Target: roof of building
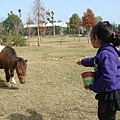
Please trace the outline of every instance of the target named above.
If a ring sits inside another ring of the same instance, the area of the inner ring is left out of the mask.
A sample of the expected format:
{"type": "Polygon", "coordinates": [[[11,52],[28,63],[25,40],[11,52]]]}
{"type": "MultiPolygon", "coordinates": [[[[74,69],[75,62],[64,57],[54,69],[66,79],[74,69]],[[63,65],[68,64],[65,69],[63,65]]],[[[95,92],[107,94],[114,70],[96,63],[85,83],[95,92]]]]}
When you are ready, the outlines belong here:
{"type": "MultiPolygon", "coordinates": [[[[64,22],[57,22],[55,23],[51,24],[53,23],[49,23],[45,24],[46,23],[40,23],[39,26],[42,27],[46,27],[55,25],[56,26],[63,27],[67,27],[67,24],[64,22]]],[[[39,25],[35,24],[26,24],[25,23],[24,28],[31,27],[37,27],[39,25]]]]}

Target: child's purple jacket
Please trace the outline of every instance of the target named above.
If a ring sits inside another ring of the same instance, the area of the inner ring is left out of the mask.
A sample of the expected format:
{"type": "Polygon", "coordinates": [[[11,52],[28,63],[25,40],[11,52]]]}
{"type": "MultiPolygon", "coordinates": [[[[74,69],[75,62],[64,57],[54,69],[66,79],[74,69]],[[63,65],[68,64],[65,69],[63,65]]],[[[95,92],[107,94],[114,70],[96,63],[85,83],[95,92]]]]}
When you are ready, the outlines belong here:
{"type": "Polygon", "coordinates": [[[90,89],[97,93],[106,92],[110,92],[116,90],[120,90],[120,62],[118,56],[119,58],[120,54],[119,50],[118,50],[112,45],[107,43],[107,44],[102,45],[98,50],[98,51],[95,57],[89,58],[85,58],[81,60],[82,65],[84,65],[86,67],[94,67],[95,73],[95,78],[96,82],[93,84],[91,84],[89,85],[90,89]]]}

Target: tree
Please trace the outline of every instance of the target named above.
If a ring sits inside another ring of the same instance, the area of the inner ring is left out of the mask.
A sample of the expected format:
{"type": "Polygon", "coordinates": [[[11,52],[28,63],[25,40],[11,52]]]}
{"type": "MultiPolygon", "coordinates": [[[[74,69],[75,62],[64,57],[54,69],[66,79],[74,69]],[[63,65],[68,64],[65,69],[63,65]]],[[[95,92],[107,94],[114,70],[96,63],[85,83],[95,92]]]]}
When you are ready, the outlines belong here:
{"type": "Polygon", "coordinates": [[[120,24],[118,24],[118,32],[120,35],[120,24]]]}
{"type": "Polygon", "coordinates": [[[29,47],[30,45],[30,40],[31,30],[30,25],[35,23],[31,20],[30,12],[28,15],[27,22],[28,27],[27,28],[27,32],[25,31],[28,35],[29,37],[28,42],[29,47]]]}
{"type": "Polygon", "coordinates": [[[3,24],[3,18],[0,18],[0,34],[3,34],[4,29],[3,24]]]}
{"type": "Polygon", "coordinates": [[[19,8],[18,12],[19,10],[19,16],[20,14],[19,18],[18,15],[13,14],[13,13],[11,10],[9,14],[8,12],[8,17],[3,21],[4,31],[7,31],[10,35],[11,33],[12,32],[19,33],[21,27],[20,26],[22,22],[21,18],[20,20],[21,13],[19,8]]]}
{"type": "Polygon", "coordinates": [[[40,20],[45,20],[46,11],[44,6],[42,4],[44,3],[41,3],[41,0],[36,0],[33,2],[32,11],[32,16],[34,23],[37,23],[38,25],[37,29],[38,35],[38,46],[40,46],[40,37],[39,33],[40,31],[39,26],[40,28],[39,23],[40,20]]]}
{"type": "Polygon", "coordinates": [[[103,18],[101,16],[97,16],[96,19],[96,23],[102,22],[103,18]]]}
{"type": "Polygon", "coordinates": [[[3,22],[0,22],[0,36],[2,34],[4,30],[3,26],[3,22]]]}
{"type": "Polygon", "coordinates": [[[47,12],[47,17],[48,15],[47,19],[51,24],[52,22],[53,28],[53,36],[55,36],[55,31],[54,18],[54,12],[52,10],[51,12],[47,12]]]}
{"type": "Polygon", "coordinates": [[[70,27],[70,31],[74,34],[74,41],[75,39],[75,33],[76,33],[80,31],[81,21],[81,20],[78,14],[74,13],[76,14],[73,14],[71,18],[69,20],[70,27]]]}
{"type": "Polygon", "coordinates": [[[88,36],[88,44],[89,42],[89,38],[90,28],[96,24],[96,19],[93,12],[91,11],[93,10],[87,9],[86,14],[84,11],[84,14],[82,18],[83,26],[84,27],[86,28],[88,36]]]}

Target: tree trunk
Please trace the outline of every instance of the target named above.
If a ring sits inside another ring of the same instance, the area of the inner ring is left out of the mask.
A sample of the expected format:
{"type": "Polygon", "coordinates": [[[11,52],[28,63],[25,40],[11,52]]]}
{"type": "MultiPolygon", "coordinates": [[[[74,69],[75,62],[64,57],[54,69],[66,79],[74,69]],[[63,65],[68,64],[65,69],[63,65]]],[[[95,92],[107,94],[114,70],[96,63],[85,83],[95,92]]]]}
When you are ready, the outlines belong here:
{"type": "Polygon", "coordinates": [[[80,29],[79,31],[79,43],[80,41],[80,29]]]}
{"type": "Polygon", "coordinates": [[[90,30],[87,30],[87,38],[89,44],[90,42],[90,30]]]}
{"type": "Polygon", "coordinates": [[[74,42],[75,40],[75,32],[74,34],[74,42]]]}
{"type": "Polygon", "coordinates": [[[38,25],[38,46],[40,46],[40,40],[39,29],[39,23],[38,25]]]}
{"type": "Polygon", "coordinates": [[[53,23],[53,36],[55,36],[55,25],[53,23]]]}
{"type": "Polygon", "coordinates": [[[39,12],[38,14],[38,46],[40,46],[40,36],[39,31],[40,33],[39,26],[39,12]]]}

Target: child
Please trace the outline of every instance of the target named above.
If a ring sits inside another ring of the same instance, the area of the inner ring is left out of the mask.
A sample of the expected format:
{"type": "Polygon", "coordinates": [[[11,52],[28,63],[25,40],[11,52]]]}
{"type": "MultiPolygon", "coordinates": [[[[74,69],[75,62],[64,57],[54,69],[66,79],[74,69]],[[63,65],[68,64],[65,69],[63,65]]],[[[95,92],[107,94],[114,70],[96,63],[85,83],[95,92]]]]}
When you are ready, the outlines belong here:
{"type": "Polygon", "coordinates": [[[115,33],[112,26],[108,21],[103,21],[105,22],[101,22],[95,25],[92,30],[90,35],[91,41],[91,43],[94,48],[98,48],[98,50],[96,56],[89,58],[85,58],[81,60],[76,60],[76,62],[78,65],[82,65],[86,67],[94,67],[95,73],[95,78],[96,82],[93,84],[86,85],[85,88],[87,90],[91,90],[98,94],[96,94],[95,98],[98,100],[98,116],[99,120],[115,120],[116,118],[116,111],[119,110],[120,110],[120,62],[118,57],[120,56],[120,51],[119,53],[118,47],[120,44],[120,36],[116,34],[115,33]]]}

